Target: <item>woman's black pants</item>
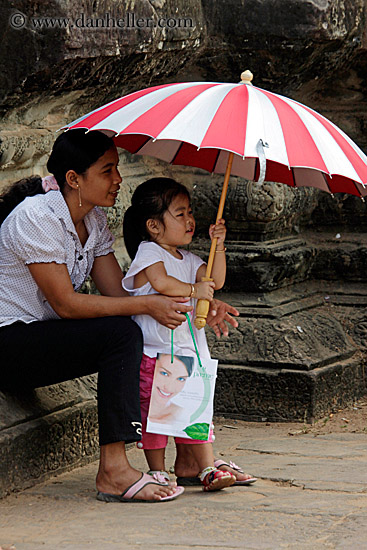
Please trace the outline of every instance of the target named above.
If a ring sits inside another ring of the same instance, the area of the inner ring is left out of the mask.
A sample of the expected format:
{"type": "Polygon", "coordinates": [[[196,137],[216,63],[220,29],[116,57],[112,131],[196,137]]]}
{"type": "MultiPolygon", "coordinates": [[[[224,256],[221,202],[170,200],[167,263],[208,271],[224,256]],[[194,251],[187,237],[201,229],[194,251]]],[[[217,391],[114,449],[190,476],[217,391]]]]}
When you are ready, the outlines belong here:
{"type": "Polygon", "coordinates": [[[100,445],[121,441],[130,442],[141,440],[141,420],[139,394],[139,378],[143,344],[142,334],[137,324],[128,317],[115,316],[89,319],[71,320],[65,319],[46,321],[38,321],[27,324],[20,322],[0,328],[0,390],[14,391],[45,386],[98,372],[98,403],[99,437],[100,445]]]}

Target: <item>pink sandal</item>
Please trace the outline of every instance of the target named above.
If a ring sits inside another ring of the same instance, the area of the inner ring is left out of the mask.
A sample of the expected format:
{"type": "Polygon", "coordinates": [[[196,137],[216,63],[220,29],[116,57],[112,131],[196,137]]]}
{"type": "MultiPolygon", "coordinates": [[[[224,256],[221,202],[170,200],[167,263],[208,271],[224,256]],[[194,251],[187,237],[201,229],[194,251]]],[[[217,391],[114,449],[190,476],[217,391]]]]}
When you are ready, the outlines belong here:
{"type": "MultiPolygon", "coordinates": [[[[238,472],[239,473],[244,474],[244,471],[237,465],[233,462],[231,461],[228,463],[224,461],[219,459],[214,462],[214,466],[219,469],[221,466],[225,466],[230,468],[238,472]]],[[[234,484],[235,485],[240,486],[244,486],[249,485],[257,481],[257,478],[248,475],[248,478],[244,480],[236,480],[234,484]]],[[[220,471],[224,472],[224,469],[220,471]]]]}
{"type": "Polygon", "coordinates": [[[203,486],[203,491],[215,491],[233,485],[237,479],[229,472],[224,472],[214,467],[206,467],[199,475],[199,477],[203,486]]]}
{"type": "Polygon", "coordinates": [[[121,495],[105,493],[98,491],[96,499],[105,502],[135,502],[154,503],[174,500],[184,492],[184,487],[179,487],[175,488],[171,487],[175,492],[171,495],[167,495],[166,497],[161,497],[160,500],[135,499],[136,495],[146,486],[150,484],[164,486],[168,486],[167,482],[163,477],[156,474],[153,475],[143,474],[141,478],[127,489],[121,495]]]}

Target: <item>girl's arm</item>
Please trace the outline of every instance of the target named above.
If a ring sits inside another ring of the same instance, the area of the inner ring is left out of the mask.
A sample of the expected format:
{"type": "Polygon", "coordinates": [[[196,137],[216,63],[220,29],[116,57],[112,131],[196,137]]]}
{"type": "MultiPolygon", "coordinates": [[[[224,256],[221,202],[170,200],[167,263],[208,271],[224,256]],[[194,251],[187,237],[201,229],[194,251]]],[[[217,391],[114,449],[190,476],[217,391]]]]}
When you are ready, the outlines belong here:
{"type": "Polygon", "coordinates": [[[156,291],[167,296],[184,296],[192,298],[212,300],[214,293],[214,283],[210,282],[199,282],[192,284],[183,282],[171,276],[168,276],[163,262],[158,262],[144,269],[144,274],[151,285],[156,291]]]}
{"type": "Polygon", "coordinates": [[[220,219],[216,224],[211,225],[209,229],[209,233],[211,240],[217,237],[217,245],[213,264],[211,277],[213,278],[215,285],[215,290],[218,290],[222,288],[225,282],[226,274],[226,261],[224,241],[225,240],[226,232],[225,222],[224,219],[220,219]]]}
{"type": "Polygon", "coordinates": [[[28,267],[36,283],[55,312],[62,318],[78,319],[111,316],[126,316],[142,314],[147,314],[169,328],[175,328],[187,319],[182,313],[191,311],[192,307],[185,305],[185,297],[170,298],[166,296],[153,295],[149,296],[127,297],[123,295],[123,290],[119,295],[118,286],[121,282],[121,272],[114,268],[114,274],[109,271],[113,262],[110,255],[98,257],[95,262],[92,273],[97,285],[101,291],[107,295],[102,296],[82,294],[75,292],[73,287],[65,264],[45,263],[29,264],[28,267]],[[102,282],[103,277],[111,284],[110,289],[102,282]]]}

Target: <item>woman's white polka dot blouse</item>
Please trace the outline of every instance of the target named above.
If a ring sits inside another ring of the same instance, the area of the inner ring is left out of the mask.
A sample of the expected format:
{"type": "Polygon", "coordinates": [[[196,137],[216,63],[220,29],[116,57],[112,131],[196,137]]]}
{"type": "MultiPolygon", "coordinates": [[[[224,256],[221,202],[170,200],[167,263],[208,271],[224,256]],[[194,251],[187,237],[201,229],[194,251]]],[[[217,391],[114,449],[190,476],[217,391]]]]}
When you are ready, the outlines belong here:
{"type": "Polygon", "coordinates": [[[27,266],[33,263],[50,263],[66,264],[74,289],[78,291],[91,271],[95,257],[108,254],[113,251],[112,246],[114,238],[108,228],[105,213],[97,207],[91,210],[84,219],[89,236],[86,245],[82,246],[72,221],[68,207],[60,191],[51,191],[43,195],[26,198],[10,213],[0,228],[0,326],[8,325],[17,321],[30,322],[40,320],[57,319],[58,315],[53,310],[34,281],[27,266]]]}

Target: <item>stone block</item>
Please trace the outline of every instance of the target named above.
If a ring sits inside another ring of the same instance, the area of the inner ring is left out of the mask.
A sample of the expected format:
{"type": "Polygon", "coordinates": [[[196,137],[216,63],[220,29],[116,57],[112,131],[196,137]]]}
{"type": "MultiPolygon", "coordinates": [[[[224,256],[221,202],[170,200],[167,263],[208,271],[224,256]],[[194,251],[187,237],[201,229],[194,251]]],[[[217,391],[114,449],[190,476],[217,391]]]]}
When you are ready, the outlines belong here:
{"type": "Polygon", "coordinates": [[[89,376],[83,378],[27,392],[9,394],[0,392],[1,423],[0,428],[0,498],[12,491],[24,489],[57,474],[95,459],[98,452],[98,429],[95,393],[95,376],[89,376]]]}

